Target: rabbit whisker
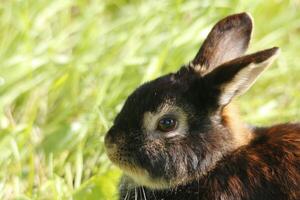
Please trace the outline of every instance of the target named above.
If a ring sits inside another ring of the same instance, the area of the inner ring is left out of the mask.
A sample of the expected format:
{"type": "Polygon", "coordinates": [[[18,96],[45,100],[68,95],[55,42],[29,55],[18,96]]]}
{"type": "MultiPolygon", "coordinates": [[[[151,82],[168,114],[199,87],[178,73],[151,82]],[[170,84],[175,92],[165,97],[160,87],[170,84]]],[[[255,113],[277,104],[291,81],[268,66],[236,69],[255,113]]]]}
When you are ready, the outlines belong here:
{"type": "Polygon", "coordinates": [[[141,189],[143,193],[145,200],[147,200],[145,192],[144,187],[141,187],[141,189]]]}
{"type": "Polygon", "coordinates": [[[154,195],[155,200],[157,200],[156,196],[154,191],[152,191],[153,197],[154,195]]]}
{"type": "Polygon", "coordinates": [[[125,198],[124,196],[124,200],[127,200],[129,193],[129,189],[126,193],[125,198]]]}
{"type": "Polygon", "coordinates": [[[136,186],[134,190],[135,192],[135,200],[137,200],[138,196],[137,189],[136,186]]]}

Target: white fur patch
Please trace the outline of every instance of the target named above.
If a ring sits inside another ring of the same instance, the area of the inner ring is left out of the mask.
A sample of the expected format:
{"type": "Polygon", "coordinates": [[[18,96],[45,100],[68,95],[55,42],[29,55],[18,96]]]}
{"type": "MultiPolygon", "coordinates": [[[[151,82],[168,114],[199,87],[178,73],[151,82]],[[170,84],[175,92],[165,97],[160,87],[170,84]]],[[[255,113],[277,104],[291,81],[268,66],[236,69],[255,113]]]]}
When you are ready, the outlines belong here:
{"type": "Polygon", "coordinates": [[[187,118],[186,114],[181,108],[176,106],[171,103],[165,103],[160,106],[159,106],[155,112],[148,112],[144,113],[143,120],[143,126],[147,133],[150,134],[155,137],[159,137],[163,136],[169,138],[176,136],[184,136],[186,133],[188,129],[187,118]],[[173,131],[171,131],[167,133],[163,133],[157,130],[157,124],[160,119],[164,116],[166,116],[167,115],[171,115],[175,117],[177,119],[178,123],[178,127],[173,131]]]}
{"type": "Polygon", "coordinates": [[[259,76],[273,61],[278,54],[278,51],[277,53],[265,61],[257,64],[253,63],[243,69],[235,75],[234,79],[230,82],[224,85],[222,89],[222,93],[220,101],[220,105],[225,105],[229,103],[234,96],[240,95],[244,93],[249,89],[259,76]]]}

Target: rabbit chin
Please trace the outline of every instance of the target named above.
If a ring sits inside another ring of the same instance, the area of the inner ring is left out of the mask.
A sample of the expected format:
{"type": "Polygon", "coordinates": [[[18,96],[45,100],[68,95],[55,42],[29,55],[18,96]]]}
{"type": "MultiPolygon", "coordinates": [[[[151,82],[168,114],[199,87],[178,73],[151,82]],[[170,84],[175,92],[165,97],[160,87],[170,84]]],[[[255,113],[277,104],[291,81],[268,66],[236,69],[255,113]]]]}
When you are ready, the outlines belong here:
{"type": "Polygon", "coordinates": [[[144,169],[138,168],[135,166],[122,165],[118,164],[118,167],[123,171],[126,176],[130,177],[136,186],[145,186],[154,189],[163,189],[168,188],[170,187],[170,183],[167,181],[163,179],[157,178],[153,178],[149,175],[148,171],[144,169]]]}
{"type": "Polygon", "coordinates": [[[131,179],[130,183],[131,182],[133,182],[131,185],[133,188],[137,186],[144,186],[153,189],[166,189],[171,187],[174,186],[174,182],[172,185],[172,181],[169,181],[162,178],[152,178],[149,174],[147,170],[134,166],[130,166],[126,164],[123,163],[123,164],[118,163],[117,166],[122,170],[125,175],[131,179]]]}
{"type": "Polygon", "coordinates": [[[131,170],[124,170],[123,168],[124,173],[132,179],[134,183],[140,186],[145,186],[154,189],[165,189],[170,187],[170,183],[163,179],[156,178],[156,179],[151,178],[146,170],[140,170],[142,169],[136,170],[137,169],[131,170]]]}
{"type": "Polygon", "coordinates": [[[201,176],[197,173],[196,173],[192,176],[187,176],[177,177],[170,180],[169,180],[162,178],[154,178],[149,175],[148,171],[144,169],[140,168],[138,168],[135,166],[122,165],[118,164],[118,166],[123,172],[126,176],[127,177],[129,177],[131,181],[128,182],[132,182],[131,183],[129,187],[133,188],[137,186],[144,186],[153,189],[168,189],[176,187],[179,185],[186,184],[193,181],[195,178],[201,176]]]}

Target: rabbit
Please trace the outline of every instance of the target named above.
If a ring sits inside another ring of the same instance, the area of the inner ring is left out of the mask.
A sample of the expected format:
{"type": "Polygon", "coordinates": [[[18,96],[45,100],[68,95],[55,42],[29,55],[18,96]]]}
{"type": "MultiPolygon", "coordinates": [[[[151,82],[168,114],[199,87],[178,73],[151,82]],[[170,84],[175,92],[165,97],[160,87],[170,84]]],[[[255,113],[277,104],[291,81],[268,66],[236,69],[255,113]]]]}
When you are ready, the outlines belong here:
{"type": "Polygon", "coordinates": [[[269,66],[279,53],[279,48],[275,47],[251,54],[244,55],[250,41],[253,23],[252,17],[247,13],[238,13],[226,17],[218,22],[212,29],[194,59],[189,63],[181,67],[177,72],[168,74],[146,83],[137,88],[128,98],[105,137],[105,148],[109,159],[124,172],[119,189],[120,199],[125,200],[149,199],[158,200],[258,200],[278,199],[283,200],[300,200],[300,124],[292,123],[281,124],[268,127],[257,127],[246,124],[240,118],[237,110],[232,102],[234,98],[246,92],[264,70],[269,66]]]}

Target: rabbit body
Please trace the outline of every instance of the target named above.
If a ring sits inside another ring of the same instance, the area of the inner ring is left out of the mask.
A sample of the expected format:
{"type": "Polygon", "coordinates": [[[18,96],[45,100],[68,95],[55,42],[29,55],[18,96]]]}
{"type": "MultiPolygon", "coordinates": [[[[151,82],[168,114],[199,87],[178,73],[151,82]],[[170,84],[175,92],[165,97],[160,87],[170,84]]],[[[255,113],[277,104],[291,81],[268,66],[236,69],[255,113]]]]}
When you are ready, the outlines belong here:
{"type": "Polygon", "coordinates": [[[219,161],[215,168],[204,177],[187,184],[173,188],[161,190],[154,190],[146,187],[138,186],[132,188],[128,190],[128,184],[125,180],[120,186],[120,199],[134,200],[135,198],[139,199],[168,200],[236,200],[240,199],[247,200],[296,200],[300,199],[300,124],[283,124],[267,128],[259,128],[252,130],[256,136],[251,143],[236,150],[219,161]]]}
{"type": "Polygon", "coordinates": [[[123,170],[124,174],[120,186],[120,199],[131,200],[149,199],[158,200],[230,200],[234,199],[257,200],[263,199],[300,200],[300,124],[285,124],[262,128],[250,127],[241,121],[232,103],[234,97],[243,94],[254,83],[257,78],[272,62],[280,50],[276,47],[250,54],[244,55],[250,41],[252,29],[252,19],[247,13],[241,13],[226,17],[217,23],[207,37],[196,56],[190,63],[182,67],[176,72],[165,75],[140,86],[129,96],[120,112],[116,117],[113,125],[105,137],[105,145],[108,157],[112,162],[123,170]]]}

